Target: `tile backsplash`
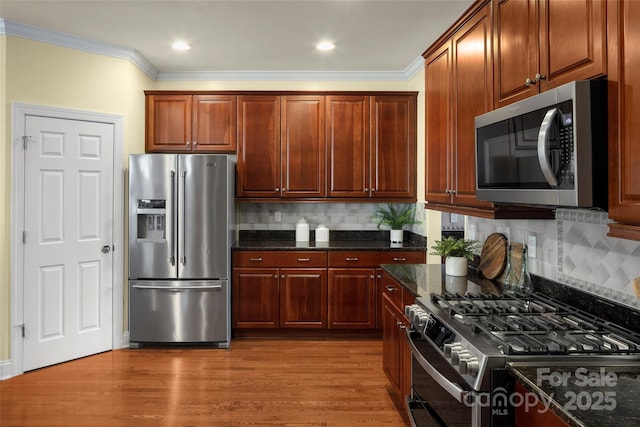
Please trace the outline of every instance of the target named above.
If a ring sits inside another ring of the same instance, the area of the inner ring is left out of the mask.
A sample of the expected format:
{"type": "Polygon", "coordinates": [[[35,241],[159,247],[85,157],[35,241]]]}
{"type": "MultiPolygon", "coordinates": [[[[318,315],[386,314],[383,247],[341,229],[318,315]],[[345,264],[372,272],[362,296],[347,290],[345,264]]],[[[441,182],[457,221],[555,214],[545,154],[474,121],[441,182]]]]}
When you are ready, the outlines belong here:
{"type": "Polygon", "coordinates": [[[640,276],[640,242],[609,237],[607,235],[609,218],[605,212],[576,209],[556,209],[556,220],[489,220],[472,217],[467,217],[467,226],[475,227],[477,240],[483,242],[492,232],[501,232],[513,241],[524,242],[529,234],[535,234],[537,239],[537,257],[529,259],[529,266],[532,273],[599,296],[636,308],[640,308],[640,301],[635,295],[631,282],[634,278],[640,276]]]}
{"type": "MultiPolygon", "coordinates": [[[[378,230],[377,225],[371,218],[377,204],[373,203],[239,203],[237,209],[237,229],[242,230],[295,230],[295,226],[298,220],[304,217],[309,224],[311,230],[320,224],[325,224],[330,230],[353,231],[373,231],[378,230]]],[[[422,204],[417,204],[415,218],[422,223],[405,227],[405,229],[426,237],[426,222],[425,211],[422,204]]]]}

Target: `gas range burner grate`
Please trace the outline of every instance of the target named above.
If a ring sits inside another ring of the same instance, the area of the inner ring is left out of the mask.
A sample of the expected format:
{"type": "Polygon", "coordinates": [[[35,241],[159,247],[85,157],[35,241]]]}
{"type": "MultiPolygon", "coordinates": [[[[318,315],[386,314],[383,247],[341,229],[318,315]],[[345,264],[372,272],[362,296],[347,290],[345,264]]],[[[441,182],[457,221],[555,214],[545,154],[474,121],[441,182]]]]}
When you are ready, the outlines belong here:
{"type": "Polygon", "coordinates": [[[431,294],[431,299],[451,316],[461,320],[475,333],[485,333],[493,336],[499,341],[503,353],[509,355],[567,354],[640,354],[640,336],[632,332],[554,300],[534,294],[493,295],[483,294],[446,294],[431,294]]]}

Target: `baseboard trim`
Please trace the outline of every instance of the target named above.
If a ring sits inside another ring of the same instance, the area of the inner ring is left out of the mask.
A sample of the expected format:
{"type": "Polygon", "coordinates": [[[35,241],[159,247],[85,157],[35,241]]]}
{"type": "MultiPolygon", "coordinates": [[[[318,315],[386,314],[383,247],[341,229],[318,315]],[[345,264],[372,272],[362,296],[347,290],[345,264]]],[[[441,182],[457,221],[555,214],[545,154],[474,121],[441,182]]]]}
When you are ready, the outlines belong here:
{"type": "Polygon", "coordinates": [[[0,380],[5,380],[10,378],[14,376],[13,373],[12,365],[11,360],[2,360],[4,361],[0,361],[0,380]]]}

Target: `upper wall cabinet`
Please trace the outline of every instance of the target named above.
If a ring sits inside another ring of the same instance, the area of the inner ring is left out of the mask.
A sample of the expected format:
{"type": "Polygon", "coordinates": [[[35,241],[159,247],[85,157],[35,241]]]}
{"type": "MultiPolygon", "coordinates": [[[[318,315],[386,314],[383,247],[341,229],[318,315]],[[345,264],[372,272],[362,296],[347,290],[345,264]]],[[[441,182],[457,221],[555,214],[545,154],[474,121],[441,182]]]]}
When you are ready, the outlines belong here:
{"type": "Polygon", "coordinates": [[[236,95],[199,94],[195,95],[146,92],[146,152],[198,152],[202,153],[221,152],[236,152],[236,95]]]}
{"type": "Polygon", "coordinates": [[[492,92],[493,72],[491,50],[490,4],[487,4],[438,48],[426,57],[425,69],[426,117],[426,167],[425,200],[430,203],[472,207],[491,208],[493,204],[475,199],[475,141],[473,121],[475,116],[489,111],[492,107],[493,91],[492,92]]]}
{"type": "Polygon", "coordinates": [[[494,52],[495,70],[495,108],[501,107],[534,94],[575,80],[588,79],[606,74],[606,0],[494,0],[493,11],[494,52]]]}
{"type": "Polygon", "coordinates": [[[608,1],[608,39],[609,53],[608,57],[609,135],[609,217],[616,222],[610,224],[609,236],[640,240],[640,175],[637,168],[640,163],[640,145],[637,137],[640,132],[640,121],[637,116],[640,105],[640,82],[637,77],[637,71],[640,67],[640,57],[638,25],[640,21],[640,2],[633,0],[608,1]]]}
{"type": "Polygon", "coordinates": [[[328,196],[334,198],[374,198],[390,200],[416,200],[416,119],[417,99],[415,95],[383,95],[332,95],[327,97],[328,196]]]}
{"type": "Polygon", "coordinates": [[[239,137],[237,171],[237,197],[255,198],[313,198],[324,197],[325,193],[324,97],[315,95],[290,95],[286,96],[257,95],[253,96],[238,96],[239,137]]]}

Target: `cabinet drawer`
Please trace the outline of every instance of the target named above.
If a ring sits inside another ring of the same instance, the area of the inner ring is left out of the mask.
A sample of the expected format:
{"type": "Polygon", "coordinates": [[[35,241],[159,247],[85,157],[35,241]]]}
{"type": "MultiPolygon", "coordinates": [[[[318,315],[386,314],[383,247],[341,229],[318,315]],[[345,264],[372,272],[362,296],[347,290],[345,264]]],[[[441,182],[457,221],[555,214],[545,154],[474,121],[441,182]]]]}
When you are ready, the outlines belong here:
{"type": "Polygon", "coordinates": [[[327,251],[235,251],[233,254],[233,263],[234,267],[327,267],[327,251]]]}
{"type": "Polygon", "coordinates": [[[329,267],[377,267],[382,264],[394,264],[403,263],[407,264],[422,263],[426,262],[426,257],[425,252],[421,251],[329,251],[329,267]]]}
{"type": "Polygon", "coordinates": [[[403,294],[403,287],[398,283],[387,275],[383,273],[382,286],[382,294],[387,296],[396,308],[400,310],[404,313],[403,294]]]}

